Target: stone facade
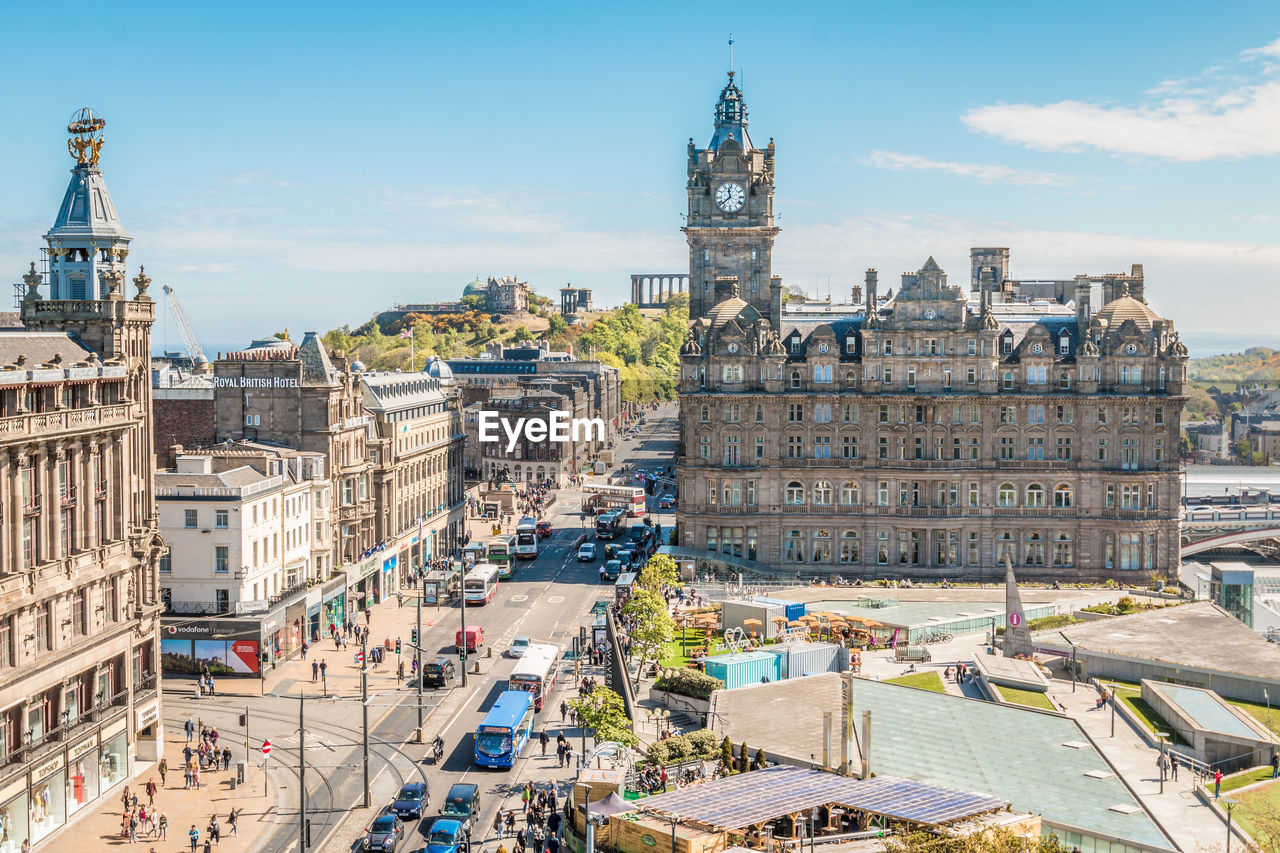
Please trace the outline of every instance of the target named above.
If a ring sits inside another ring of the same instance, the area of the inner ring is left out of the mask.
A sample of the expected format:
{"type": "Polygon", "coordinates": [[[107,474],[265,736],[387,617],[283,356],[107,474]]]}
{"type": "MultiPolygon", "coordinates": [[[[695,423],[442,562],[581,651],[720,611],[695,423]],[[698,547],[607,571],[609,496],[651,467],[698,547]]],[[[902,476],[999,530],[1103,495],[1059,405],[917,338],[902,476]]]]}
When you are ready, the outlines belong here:
{"type": "Polygon", "coordinates": [[[71,127],[80,155],[54,226],[45,236],[44,272],[32,265],[19,313],[23,331],[0,331],[0,822],[12,850],[29,839],[37,850],[55,845],[73,822],[132,774],[135,760],[156,761],[163,737],[159,709],[159,561],[166,548],[158,535],[152,466],[151,388],[148,361],[155,306],[146,292],[151,281],[139,270],[134,297],[126,296],[126,262],[130,237],[120,224],[98,166],[102,122],[84,110],[71,127]]]}
{"type": "Polygon", "coordinates": [[[334,567],[354,563],[376,545],[372,469],[367,443],[373,436],[373,418],[364,413],[358,362],[349,371],[344,358],[326,351],[315,332],[307,332],[300,346],[283,341],[225,354],[213,364],[214,397],[217,440],[259,440],[324,455],[333,487],[333,501],[330,516],[331,529],[335,532],[334,567]]]}
{"type": "Polygon", "coordinates": [[[1171,326],[1144,302],[1141,269],[1130,274],[1075,278],[1076,304],[1021,300],[1017,281],[994,282],[995,270],[987,266],[976,305],[930,259],[917,273],[903,274],[901,291],[880,308],[875,271],[867,271],[867,310],[840,320],[789,323],[780,333],[748,302],[734,295],[694,322],[682,351],[679,538],[683,547],[757,561],[762,570],[870,576],[998,577],[1007,551],[1022,577],[1098,577],[1175,570],[1179,560],[1179,426],[1187,353],[1171,326]],[[1100,287],[1104,307],[1089,315],[1090,293],[1100,287]]]}
{"type": "Polygon", "coordinates": [[[212,386],[205,388],[153,388],[153,439],[156,449],[156,468],[161,469],[172,467],[176,461],[170,449],[175,445],[203,447],[215,443],[215,412],[212,386]]]}
{"type": "MultiPolygon", "coordinates": [[[[361,373],[365,410],[373,417],[375,438],[370,441],[370,452],[373,463],[373,491],[378,512],[374,522],[377,541],[391,541],[421,531],[423,541],[429,545],[425,558],[451,554],[461,546],[465,531],[465,489],[463,475],[463,450],[465,439],[459,399],[443,387],[439,378],[423,373],[361,373]]],[[[400,565],[401,576],[406,576],[413,566],[400,565]]]]}
{"type": "Polygon", "coordinates": [[[580,432],[578,439],[565,442],[530,441],[522,435],[510,451],[506,434],[500,425],[494,433],[499,436],[499,441],[479,442],[479,415],[481,411],[494,411],[514,428],[519,419],[548,423],[553,412],[565,412],[570,419],[599,417],[593,410],[589,397],[583,389],[544,380],[531,380],[514,387],[499,388],[477,387],[471,396],[478,399],[464,408],[466,439],[465,466],[476,478],[488,482],[541,483],[550,482],[564,487],[571,474],[581,470],[607,443],[598,439],[598,432],[580,432]]]}

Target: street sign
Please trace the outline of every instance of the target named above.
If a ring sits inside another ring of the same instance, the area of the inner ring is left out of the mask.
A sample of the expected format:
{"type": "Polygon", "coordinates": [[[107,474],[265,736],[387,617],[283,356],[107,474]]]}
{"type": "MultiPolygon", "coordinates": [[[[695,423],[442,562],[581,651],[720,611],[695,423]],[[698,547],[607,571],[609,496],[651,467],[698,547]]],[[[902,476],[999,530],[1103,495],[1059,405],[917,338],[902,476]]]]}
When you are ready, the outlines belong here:
{"type": "Polygon", "coordinates": [[[269,755],[271,748],[271,744],[269,740],[264,740],[261,750],[264,756],[269,755]]]}
{"type": "Polygon", "coordinates": [[[1015,611],[1010,613],[1007,618],[1008,624],[1010,627],[1017,628],[1023,623],[1023,617],[1021,613],[1015,611]]]}

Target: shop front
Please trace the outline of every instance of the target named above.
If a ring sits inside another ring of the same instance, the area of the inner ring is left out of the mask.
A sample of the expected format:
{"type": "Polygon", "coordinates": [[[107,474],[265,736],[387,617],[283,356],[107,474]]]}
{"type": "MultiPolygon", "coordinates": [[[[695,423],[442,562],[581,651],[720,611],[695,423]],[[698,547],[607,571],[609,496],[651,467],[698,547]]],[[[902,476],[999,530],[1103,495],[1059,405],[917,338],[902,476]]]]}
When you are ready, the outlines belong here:
{"type": "Polygon", "coordinates": [[[378,602],[396,592],[398,579],[396,569],[399,562],[399,553],[392,553],[391,555],[383,558],[380,575],[378,602]]]}
{"type": "Polygon", "coordinates": [[[321,587],[321,602],[317,614],[313,614],[309,608],[308,612],[313,636],[318,632],[324,636],[329,636],[329,625],[342,626],[346,618],[347,580],[345,574],[340,574],[321,587]]]}
{"type": "Polygon", "coordinates": [[[65,747],[34,762],[27,771],[0,789],[0,853],[22,853],[25,844],[37,845],[63,827],[78,814],[91,808],[113,787],[128,778],[128,718],[123,717],[97,730],[69,739],[65,747]]]}
{"type": "Polygon", "coordinates": [[[309,626],[308,612],[313,604],[318,611],[320,600],[320,587],[311,587],[305,596],[297,598],[286,604],[284,616],[286,628],[285,633],[287,656],[292,658],[301,655],[301,645],[305,642],[312,642],[309,626]]]}
{"type": "Polygon", "coordinates": [[[380,600],[379,585],[382,559],[381,554],[375,554],[348,568],[348,584],[347,595],[350,616],[354,618],[380,600]]]}
{"type": "Polygon", "coordinates": [[[289,641],[290,630],[286,622],[286,608],[279,608],[261,617],[260,623],[260,648],[263,653],[262,661],[265,668],[274,667],[288,658],[290,650],[289,641]]]}
{"type": "Polygon", "coordinates": [[[254,618],[201,620],[162,619],[161,638],[161,664],[165,675],[198,676],[206,667],[212,676],[259,676],[261,671],[260,663],[263,650],[263,620],[254,618]]]}

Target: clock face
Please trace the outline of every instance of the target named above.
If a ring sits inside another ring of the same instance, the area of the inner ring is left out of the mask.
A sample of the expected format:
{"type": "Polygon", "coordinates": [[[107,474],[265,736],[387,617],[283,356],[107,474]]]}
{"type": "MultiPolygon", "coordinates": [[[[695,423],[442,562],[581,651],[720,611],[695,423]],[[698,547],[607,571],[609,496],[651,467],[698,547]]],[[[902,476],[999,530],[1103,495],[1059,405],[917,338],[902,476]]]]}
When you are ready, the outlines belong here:
{"type": "Polygon", "coordinates": [[[738,351],[738,347],[736,343],[731,343],[727,345],[727,349],[730,354],[734,354],[738,351]]]}
{"type": "Polygon", "coordinates": [[[936,316],[936,312],[932,309],[926,309],[924,312],[924,316],[926,320],[933,320],[936,316]]]}
{"type": "Polygon", "coordinates": [[[818,346],[818,352],[825,355],[828,351],[828,345],[825,343],[823,343],[818,346]]]}
{"type": "Polygon", "coordinates": [[[1133,344],[1129,344],[1126,348],[1127,352],[1131,355],[1137,353],[1137,346],[1133,344]]]}
{"type": "Polygon", "coordinates": [[[1040,354],[1043,349],[1042,345],[1038,343],[1032,345],[1032,352],[1035,354],[1040,354]]]}
{"type": "Polygon", "coordinates": [[[715,202],[722,211],[733,213],[742,208],[745,202],[745,191],[739,183],[728,182],[720,185],[715,194],[715,202]]]}

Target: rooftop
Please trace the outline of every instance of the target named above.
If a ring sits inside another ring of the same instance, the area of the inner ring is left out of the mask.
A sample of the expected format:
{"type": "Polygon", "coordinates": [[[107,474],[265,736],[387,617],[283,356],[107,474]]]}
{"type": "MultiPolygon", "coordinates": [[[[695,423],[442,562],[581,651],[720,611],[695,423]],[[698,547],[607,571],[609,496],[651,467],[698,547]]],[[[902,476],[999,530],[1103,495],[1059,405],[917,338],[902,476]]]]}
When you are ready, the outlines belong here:
{"type": "Polygon", "coordinates": [[[1081,649],[1123,657],[1153,660],[1175,665],[1274,680],[1280,679],[1280,645],[1271,643],[1223,609],[1210,602],[1199,602],[1075,625],[1035,635],[1036,643],[1067,647],[1074,645],[1081,649]]]}
{"type": "Polygon", "coordinates": [[[644,799],[640,810],[678,816],[684,820],[723,830],[738,830],[821,806],[833,804],[894,819],[931,826],[941,826],[1007,807],[1008,801],[884,775],[864,780],[799,767],[779,765],[644,799]]]}

